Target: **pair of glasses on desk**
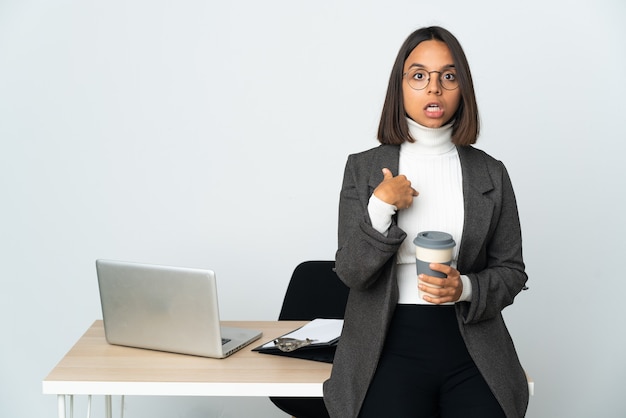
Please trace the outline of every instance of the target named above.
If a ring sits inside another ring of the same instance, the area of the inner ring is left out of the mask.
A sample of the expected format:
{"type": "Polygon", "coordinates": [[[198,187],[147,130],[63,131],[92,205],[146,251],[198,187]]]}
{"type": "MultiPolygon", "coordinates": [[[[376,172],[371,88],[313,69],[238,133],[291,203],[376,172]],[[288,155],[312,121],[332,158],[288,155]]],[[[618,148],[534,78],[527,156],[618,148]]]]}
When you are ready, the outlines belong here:
{"type": "Polygon", "coordinates": [[[303,339],[288,338],[284,337],[280,337],[273,341],[275,345],[280,351],[285,352],[290,352],[305,346],[312,344],[316,340],[307,338],[302,340],[303,339]]]}

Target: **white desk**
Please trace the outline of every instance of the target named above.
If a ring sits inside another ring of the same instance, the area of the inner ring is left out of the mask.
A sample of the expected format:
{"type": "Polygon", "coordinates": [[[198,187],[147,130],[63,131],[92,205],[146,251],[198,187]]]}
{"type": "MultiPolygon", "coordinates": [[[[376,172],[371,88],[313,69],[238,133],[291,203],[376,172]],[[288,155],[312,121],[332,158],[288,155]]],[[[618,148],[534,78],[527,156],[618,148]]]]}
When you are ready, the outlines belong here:
{"type": "MultiPolygon", "coordinates": [[[[211,396],[249,396],[322,397],[322,384],[330,375],[332,364],[264,354],[251,351],[255,347],[304,325],[307,321],[224,321],[223,325],[263,330],[262,338],[226,359],[214,359],[117,346],[108,344],[105,339],[102,320],[97,320],[93,324],[43,381],[43,393],[58,395],[58,417],[63,418],[66,414],[66,395],[73,407],[73,395],[105,395],[106,416],[111,418],[111,395],[211,396]]],[[[529,378],[529,389],[533,394],[534,384],[529,378]]]]}
{"type": "Polygon", "coordinates": [[[106,395],[107,416],[111,417],[110,408],[110,395],[216,396],[277,396],[322,397],[322,383],[330,376],[331,364],[296,359],[253,352],[252,348],[285,334],[305,324],[305,321],[224,321],[223,325],[259,329],[263,331],[262,338],[225,359],[214,359],[110,345],[105,340],[102,320],[97,320],[86,332],[43,381],[43,394],[58,394],[58,416],[64,418],[66,395],[73,401],[73,395],[106,395]]]}

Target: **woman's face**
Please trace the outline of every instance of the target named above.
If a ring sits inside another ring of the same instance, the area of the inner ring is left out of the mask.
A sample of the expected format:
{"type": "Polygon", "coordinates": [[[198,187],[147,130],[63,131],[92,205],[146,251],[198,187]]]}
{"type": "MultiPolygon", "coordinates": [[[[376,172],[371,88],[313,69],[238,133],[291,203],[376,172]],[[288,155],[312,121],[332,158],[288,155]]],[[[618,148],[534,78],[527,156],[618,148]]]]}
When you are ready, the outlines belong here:
{"type": "Polygon", "coordinates": [[[435,40],[422,41],[415,47],[404,63],[404,74],[402,87],[405,113],[413,120],[419,124],[431,128],[438,128],[449,122],[459,107],[461,96],[460,88],[449,90],[442,88],[440,77],[444,76],[451,80],[457,75],[451,52],[445,43],[435,40]],[[422,71],[413,78],[431,78],[422,90],[416,90],[409,85],[409,77],[418,69],[422,71]]]}

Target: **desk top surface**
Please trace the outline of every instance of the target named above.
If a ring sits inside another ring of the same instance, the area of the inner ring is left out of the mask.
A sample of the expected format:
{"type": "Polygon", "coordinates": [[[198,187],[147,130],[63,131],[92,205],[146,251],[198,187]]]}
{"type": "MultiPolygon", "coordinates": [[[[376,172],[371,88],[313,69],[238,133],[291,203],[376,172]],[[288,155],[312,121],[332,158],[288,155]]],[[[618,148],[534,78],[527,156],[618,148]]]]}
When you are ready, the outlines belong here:
{"type": "Polygon", "coordinates": [[[321,384],[330,376],[331,364],[258,353],[253,348],[304,325],[307,321],[222,321],[225,326],[260,329],[264,333],[261,338],[226,359],[215,359],[111,345],[106,342],[102,321],[97,319],[43,381],[43,392],[50,394],[105,394],[231,396],[321,396],[321,384]]]}

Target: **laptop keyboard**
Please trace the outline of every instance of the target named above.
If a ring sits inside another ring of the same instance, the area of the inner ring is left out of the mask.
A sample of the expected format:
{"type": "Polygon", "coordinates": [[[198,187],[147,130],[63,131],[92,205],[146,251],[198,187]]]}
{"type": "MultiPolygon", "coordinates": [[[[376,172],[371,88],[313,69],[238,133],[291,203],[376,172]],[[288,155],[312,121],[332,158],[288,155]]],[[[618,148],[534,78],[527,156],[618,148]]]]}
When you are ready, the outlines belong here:
{"type": "Polygon", "coordinates": [[[232,340],[230,339],[222,338],[222,345],[224,345],[232,340]]]}

